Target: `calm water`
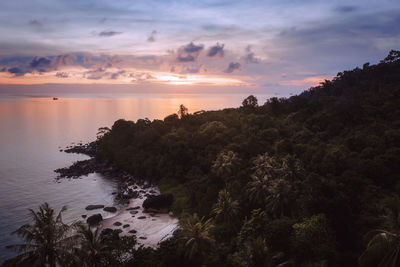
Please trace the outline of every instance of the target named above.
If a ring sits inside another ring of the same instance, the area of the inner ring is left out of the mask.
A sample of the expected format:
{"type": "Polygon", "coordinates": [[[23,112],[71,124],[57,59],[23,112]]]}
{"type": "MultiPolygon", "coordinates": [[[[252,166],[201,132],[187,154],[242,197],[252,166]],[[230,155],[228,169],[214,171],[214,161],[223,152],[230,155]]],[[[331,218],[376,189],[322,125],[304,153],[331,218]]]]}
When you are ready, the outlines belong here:
{"type": "MultiPolygon", "coordinates": [[[[83,209],[89,204],[96,204],[113,205],[112,191],[115,191],[116,182],[109,178],[94,174],[74,180],[62,180],[60,184],[54,181],[55,176],[54,169],[67,166],[75,161],[85,159],[87,156],[59,152],[60,147],[63,148],[73,142],[87,142],[95,139],[98,128],[104,126],[111,127],[114,121],[121,118],[129,120],[137,120],[138,118],[161,119],[168,115],[177,111],[179,105],[183,104],[189,108],[189,112],[239,106],[245,95],[123,95],[116,96],[104,95],[91,96],[87,95],[61,95],[57,101],[53,101],[51,96],[13,96],[0,94],[0,263],[9,257],[13,256],[13,252],[7,250],[3,246],[18,242],[18,237],[9,234],[23,224],[29,222],[28,208],[36,209],[38,205],[46,201],[53,207],[58,210],[64,205],[68,205],[68,210],[65,214],[64,221],[70,221],[80,219],[82,214],[90,214],[83,209]]],[[[260,96],[259,100],[266,100],[266,96],[260,96]]]]}

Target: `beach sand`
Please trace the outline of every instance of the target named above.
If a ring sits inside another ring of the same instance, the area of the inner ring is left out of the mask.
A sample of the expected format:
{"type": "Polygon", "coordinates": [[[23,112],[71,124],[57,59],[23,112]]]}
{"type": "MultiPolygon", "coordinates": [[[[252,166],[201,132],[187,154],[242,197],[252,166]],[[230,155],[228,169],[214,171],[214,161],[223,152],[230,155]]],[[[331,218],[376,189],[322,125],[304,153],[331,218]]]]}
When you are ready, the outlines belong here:
{"type": "Polygon", "coordinates": [[[128,235],[133,235],[133,233],[129,233],[130,230],[136,230],[137,241],[139,246],[150,247],[157,248],[160,241],[167,239],[172,236],[173,232],[178,228],[178,219],[166,213],[150,213],[144,212],[142,205],[146,197],[145,195],[150,193],[159,194],[159,189],[155,187],[144,188],[137,185],[131,185],[130,188],[137,186],[135,190],[140,192],[137,198],[130,199],[129,204],[120,207],[116,215],[112,217],[104,219],[99,226],[101,230],[106,228],[117,229],[121,229],[123,232],[119,235],[123,236],[128,235]],[[134,210],[127,210],[128,208],[141,207],[134,210]],[[123,223],[119,226],[113,225],[117,222],[123,223]],[[125,224],[129,224],[129,227],[123,228],[125,224]],[[137,211],[137,214],[132,214],[131,211],[137,211]],[[144,216],[146,218],[139,219],[139,218],[144,216]]]}

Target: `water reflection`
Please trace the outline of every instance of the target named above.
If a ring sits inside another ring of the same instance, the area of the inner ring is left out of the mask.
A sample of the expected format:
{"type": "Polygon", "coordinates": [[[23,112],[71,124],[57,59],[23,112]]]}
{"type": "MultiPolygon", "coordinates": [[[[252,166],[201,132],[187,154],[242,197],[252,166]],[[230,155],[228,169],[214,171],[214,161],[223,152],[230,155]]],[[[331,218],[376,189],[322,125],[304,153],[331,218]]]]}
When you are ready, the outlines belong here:
{"type": "Polygon", "coordinates": [[[27,208],[35,208],[46,200],[51,206],[57,209],[64,205],[70,206],[65,218],[70,221],[80,218],[82,214],[88,214],[83,208],[89,204],[96,204],[113,205],[112,193],[115,189],[115,181],[96,174],[92,174],[82,179],[64,181],[59,184],[54,181],[54,169],[67,166],[75,161],[87,158],[82,155],[75,155],[59,152],[59,147],[64,147],[73,142],[87,142],[96,138],[97,128],[105,126],[111,127],[115,120],[119,119],[136,120],[140,118],[161,119],[168,115],[177,111],[179,105],[183,104],[189,108],[189,112],[239,106],[244,96],[240,95],[226,96],[214,95],[210,96],[198,95],[133,95],[121,97],[58,96],[58,100],[54,100],[50,97],[0,97],[0,213],[0,262],[12,254],[4,249],[5,245],[17,242],[16,237],[8,235],[16,228],[29,220],[27,214],[27,208]]]}

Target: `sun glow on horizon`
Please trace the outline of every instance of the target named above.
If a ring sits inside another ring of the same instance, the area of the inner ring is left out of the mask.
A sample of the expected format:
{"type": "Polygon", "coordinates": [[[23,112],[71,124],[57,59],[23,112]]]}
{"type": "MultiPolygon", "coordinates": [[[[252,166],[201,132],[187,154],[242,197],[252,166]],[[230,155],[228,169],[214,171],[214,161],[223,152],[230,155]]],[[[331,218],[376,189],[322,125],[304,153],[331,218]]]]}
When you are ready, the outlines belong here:
{"type": "Polygon", "coordinates": [[[90,70],[83,68],[77,68],[73,68],[51,71],[42,73],[38,72],[26,73],[25,75],[17,76],[6,72],[0,73],[0,84],[31,85],[36,85],[52,83],[57,84],[143,84],[186,85],[200,85],[223,86],[235,86],[248,85],[248,82],[244,81],[242,77],[227,77],[215,75],[193,74],[183,74],[164,72],[160,72],[135,69],[123,69],[112,68],[105,70],[90,70]]]}

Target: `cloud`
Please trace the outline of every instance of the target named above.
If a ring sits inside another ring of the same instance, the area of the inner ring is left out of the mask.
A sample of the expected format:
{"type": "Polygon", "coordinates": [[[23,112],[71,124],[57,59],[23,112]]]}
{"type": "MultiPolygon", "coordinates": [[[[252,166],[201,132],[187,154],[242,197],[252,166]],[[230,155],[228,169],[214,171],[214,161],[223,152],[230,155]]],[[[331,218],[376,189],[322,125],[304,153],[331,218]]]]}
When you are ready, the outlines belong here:
{"type": "Polygon", "coordinates": [[[235,62],[231,62],[230,64],[229,62],[228,68],[224,71],[227,73],[231,73],[236,70],[240,70],[241,65],[239,64],[241,63],[235,62]]]}
{"type": "Polygon", "coordinates": [[[359,9],[355,6],[351,6],[348,5],[344,6],[339,6],[335,8],[335,11],[339,13],[351,13],[356,11],[359,9]]]}
{"type": "Polygon", "coordinates": [[[34,69],[46,68],[51,65],[51,60],[47,58],[43,57],[36,57],[31,61],[30,66],[30,67],[34,69]]]}
{"type": "Polygon", "coordinates": [[[95,80],[99,80],[108,75],[110,74],[105,72],[105,69],[101,68],[98,68],[98,69],[86,71],[84,74],[84,77],[87,79],[95,80]]]}
{"type": "Polygon", "coordinates": [[[101,37],[111,37],[117,35],[122,34],[122,32],[110,31],[103,31],[98,34],[101,37]]]}
{"type": "Polygon", "coordinates": [[[55,75],[56,77],[61,78],[68,78],[69,76],[70,75],[66,72],[57,72],[55,75]]]}
{"type": "Polygon", "coordinates": [[[150,42],[155,42],[156,41],[155,37],[157,33],[156,29],[155,31],[154,29],[148,38],[147,41],[150,42]]]}
{"type": "Polygon", "coordinates": [[[257,58],[256,58],[254,53],[252,52],[248,53],[245,57],[246,64],[247,63],[254,63],[256,64],[260,62],[261,61],[257,58]]]}
{"type": "Polygon", "coordinates": [[[202,49],[203,51],[204,45],[200,44],[201,45],[196,45],[192,42],[190,43],[184,47],[184,51],[188,53],[196,53],[201,51],[202,49]]]}
{"type": "Polygon", "coordinates": [[[29,21],[29,25],[36,26],[42,26],[42,23],[38,20],[34,19],[29,21]]]}
{"type": "Polygon", "coordinates": [[[207,55],[210,57],[213,57],[217,55],[223,57],[224,55],[224,44],[220,45],[219,44],[218,42],[215,46],[210,47],[210,48],[207,55]]]}
{"type": "Polygon", "coordinates": [[[10,68],[9,67],[8,72],[15,75],[16,76],[23,76],[26,72],[20,68],[16,67],[12,67],[14,68],[10,68]]]}
{"type": "Polygon", "coordinates": [[[251,63],[255,64],[260,63],[261,60],[255,56],[256,55],[252,52],[251,47],[249,44],[246,48],[246,55],[244,57],[244,61],[247,63],[251,63]]]}
{"type": "Polygon", "coordinates": [[[124,70],[123,70],[116,72],[111,74],[111,75],[110,79],[114,79],[112,80],[118,79],[118,77],[122,75],[123,73],[124,75],[126,71],[124,70]]]}
{"type": "Polygon", "coordinates": [[[203,46],[202,44],[196,45],[192,42],[187,45],[183,46],[177,50],[179,51],[178,52],[177,61],[184,63],[185,62],[192,62],[196,61],[200,53],[204,48],[204,44],[203,46]]]}
{"type": "Polygon", "coordinates": [[[207,72],[207,69],[205,69],[203,64],[202,64],[198,66],[189,66],[183,67],[181,71],[179,72],[182,74],[195,74],[207,72]]]}
{"type": "Polygon", "coordinates": [[[185,56],[179,55],[177,58],[177,60],[180,62],[193,62],[195,61],[195,57],[189,54],[185,56]]]}
{"type": "Polygon", "coordinates": [[[131,80],[131,82],[141,82],[139,83],[145,82],[149,80],[152,80],[157,79],[154,76],[149,73],[143,72],[139,72],[141,73],[132,73],[128,76],[134,79],[131,80]]]}

